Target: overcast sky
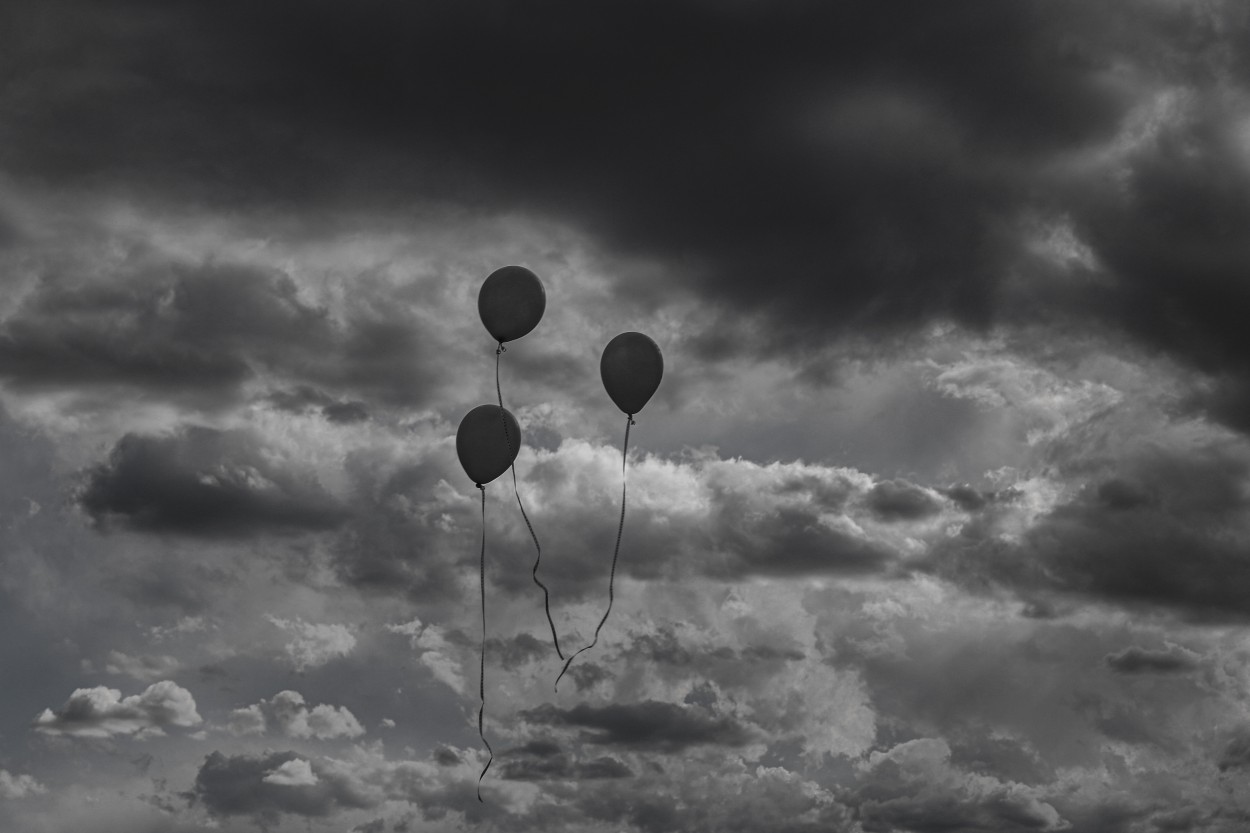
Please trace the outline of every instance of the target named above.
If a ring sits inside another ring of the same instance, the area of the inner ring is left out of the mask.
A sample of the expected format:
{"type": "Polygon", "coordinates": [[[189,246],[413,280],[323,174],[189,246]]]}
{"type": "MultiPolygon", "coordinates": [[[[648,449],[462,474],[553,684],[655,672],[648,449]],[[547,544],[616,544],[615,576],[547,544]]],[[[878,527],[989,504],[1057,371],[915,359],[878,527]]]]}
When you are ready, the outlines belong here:
{"type": "Polygon", "coordinates": [[[19,0],[0,7],[0,829],[22,833],[591,831],[1231,833],[1250,829],[1250,11],[1244,0],[838,0],[631,0],[623,2],[440,0],[19,0]],[[525,436],[516,467],[563,648],[585,645],[604,609],[620,500],[623,418],[599,383],[599,352],[614,334],[641,330],[663,349],[665,380],[632,429],[628,507],[611,620],[563,681],[531,568],[535,552],[506,476],[487,487],[486,734],[497,754],[477,801],[480,497],[455,458],[455,428],[468,409],[494,400],[495,346],[476,314],[481,281],[507,263],[528,266],[546,284],[546,316],[501,357],[501,389],[525,436]]]}

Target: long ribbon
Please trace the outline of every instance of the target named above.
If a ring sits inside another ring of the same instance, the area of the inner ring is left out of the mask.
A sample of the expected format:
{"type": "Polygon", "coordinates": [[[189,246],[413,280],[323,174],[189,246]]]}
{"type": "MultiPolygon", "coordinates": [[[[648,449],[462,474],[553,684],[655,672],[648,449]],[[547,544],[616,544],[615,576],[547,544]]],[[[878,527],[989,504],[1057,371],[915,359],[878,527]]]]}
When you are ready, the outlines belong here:
{"type": "Polygon", "coordinates": [[[484,664],[486,633],[485,564],[486,530],[485,507],[485,487],[481,484],[477,484],[482,496],[482,540],[480,564],[482,634],[480,653],[480,681],[479,686],[480,704],[478,718],[479,735],[490,756],[479,777],[477,788],[477,795],[479,802],[483,801],[480,790],[483,778],[493,762],[493,750],[484,735],[483,720],[485,703],[484,680],[484,664]]]}
{"type": "Polygon", "coordinates": [[[622,537],[626,506],[626,461],[630,429],[634,422],[632,413],[627,418],[622,460],[622,494],[620,519],[611,568],[609,587],[609,604],[595,631],[594,637],[591,643],[583,647],[569,657],[555,683],[555,688],[558,692],[558,684],[573,661],[579,654],[595,646],[599,637],[600,631],[610,614],[614,598],[614,579],[617,561],[622,537]]]}
{"type": "MultiPolygon", "coordinates": [[[[557,633],[550,610],[549,590],[537,576],[542,554],[541,546],[523,505],[519,491],[514,463],[510,466],[514,485],[514,493],[519,507],[537,551],[537,555],[532,570],[532,577],[535,584],[541,588],[544,594],[544,603],[546,616],[548,620],[555,648],[560,659],[565,658],[560,648],[557,633]]],[[[503,407],[499,370],[501,353],[507,351],[502,342],[497,347],[496,379],[497,395],[501,412],[503,407]]],[[[506,441],[511,446],[506,417],[501,413],[506,441]]]]}

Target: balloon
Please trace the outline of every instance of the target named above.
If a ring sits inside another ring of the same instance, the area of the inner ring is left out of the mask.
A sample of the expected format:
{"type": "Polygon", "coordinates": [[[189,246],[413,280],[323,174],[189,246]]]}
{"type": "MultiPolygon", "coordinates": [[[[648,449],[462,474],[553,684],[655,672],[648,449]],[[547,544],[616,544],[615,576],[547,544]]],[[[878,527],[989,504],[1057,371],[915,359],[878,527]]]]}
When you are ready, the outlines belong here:
{"type": "Polygon", "coordinates": [[[601,375],[604,386],[608,394],[621,411],[630,416],[640,412],[659,386],[663,373],[663,359],[660,350],[654,341],[646,335],[635,332],[625,332],[614,337],[605,348],[601,360],[601,375]]]}
{"type": "Polygon", "coordinates": [[[545,310],[546,299],[544,287],[539,278],[530,270],[520,266],[506,266],[492,272],[485,280],[479,292],[478,304],[480,317],[488,332],[500,343],[517,339],[527,334],[539,323],[545,310]]]}
{"type": "Polygon", "coordinates": [[[521,441],[521,432],[515,417],[505,409],[493,404],[485,404],[472,409],[461,421],[456,438],[456,448],[461,464],[469,478],[477,485],[483,485],[495,479],[509,469],[519,452],[521,441]]]}

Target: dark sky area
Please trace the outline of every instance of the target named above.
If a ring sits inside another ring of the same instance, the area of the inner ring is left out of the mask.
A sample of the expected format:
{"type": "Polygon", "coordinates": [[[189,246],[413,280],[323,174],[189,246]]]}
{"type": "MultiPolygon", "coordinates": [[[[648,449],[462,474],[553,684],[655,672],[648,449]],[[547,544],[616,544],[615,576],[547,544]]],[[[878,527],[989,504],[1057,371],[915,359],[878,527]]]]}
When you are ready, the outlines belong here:
{"type": "Polygon", "coordinates": [[[0,684],[0,828],[17,833],[564,831],[815,833],[1240,833],[1250,826],[1250,6],[1236,0],[948,0],[525,2],[470,0],[18,0],[0,5],[0,684]],[[486,752],[477,735],[481,497],[456,460],[455,430],[466,411],[495,399],[495,345],[477,317],[481,281],[507,263],[531,268],[548,294],[543,321],[499,358],[502,396],[524,434],[516,466],[562,646],[585,645],[603,613],[619,512],[624,421],[599,382],[599,353],[617,332],[643,331],[663,349],[666,376],[630,433],[629,498],[611,620],[563,681],[532,570],[534,546],[505,476],[486,488],[486,732],[496,756],[476,798],[486,752]]]}

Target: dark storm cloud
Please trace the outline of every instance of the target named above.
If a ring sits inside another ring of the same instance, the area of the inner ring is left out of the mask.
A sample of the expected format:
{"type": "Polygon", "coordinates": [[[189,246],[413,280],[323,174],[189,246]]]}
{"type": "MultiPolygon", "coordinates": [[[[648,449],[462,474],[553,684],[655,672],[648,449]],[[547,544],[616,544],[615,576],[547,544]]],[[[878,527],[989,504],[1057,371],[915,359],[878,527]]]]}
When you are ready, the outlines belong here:
{"type": "Polygon", "coordinates": [[[987,496],[982,492],[966,484],[960,484],[950,488],[945,492],[946,496],[958,505],[964,511],[973,512],[982,508],[987,502],[987,496]]]}
{"type": "Polygon", "coordinates": [[[867,574],[885,571],[894,560],[893,554],[881,544],[832,528],[821,522],[820,512],[808,507],[779,506],[762,517],[737,514],[729,501],[721,509],[718,537],[719,551],[734,558],[726,569],[739,573],[783,576],[824,573],[867,574]]]}
{"type": "Polygon", "coordinates": [[[307,385],[302,385],[292,389],[273,392],[266,398],[270,403],[281,410],[296,413],[305,413],[311,410],[316,410],[330,422],[344,424],[363,421],[369,419],[369,412],[365,403],[356,400],[340,401],[321,390],[307,385]]]}
{"type": "Polygon", "coordinates": [[[359,401],[349,401],[331,403],[322,407],[322,415],[331,422],[344,424],[368,420],[369,412],[364,403],[359,401]]]}
{"type": "Polygon", "coordinates": [[[742,745],[749,740],[749,732],[730,717],[712,717],[704,711],[686,708],[671,703],[650,700],[631,704],[611,704],[599,707],[582,704],[566,710],[548,704],[520,713],[526,721],[539,725],[566,726],[592,730],[587,738],[592,743],[675,753],[691,746],[703,744],[742,745]]]}
{"type": "Polygon", "coordinates": [[[309,474],[284,470],[269,459],[256,439],[247,433],[189,426],[170,436],[125,435],[115,446],[107,462],[93,468],[78,503],[104,528],[114,525],[138,531],[206,536],[241,536],[261,532],[292,532],[329,529],[344,521],[345,511],[309,474]]]}
{"type": "Polygon", "coordinates": [[[376,800],[362,794],[349,780],[327,772],[314,762],[306,761],[294,752],[268,752],[257,755],[225,755],[214,750],[204,761],[197,774],[190,796],[201,803],[214,816],[246,815],[273,821],[282,813],[313,817],[326,817],[347,808],[366,808],[376,805],[376,800]]]}
{"type": "Polygon", "coordinates": [[[958,507],[966,512],[974,513],[982,509],[989,504],[1000,503],[1009,503],[1020,497],[1021,493],[1016,489],[1011,488],[994,491],[988,491],[978,490],[966,484],[958,484],[947,489],[942,493],[955,503],[958,507]]]}
{"type": "MultiPolygon", "coordinates": [[[[333,545],[334,567],[343,580],[362,590],[390,593],[405,593],[424,602],[443,602],[460,596],[456,581],[457,564],[445,556],[441,543],[444,536],[440,528],[442,512],[453,507],[445,507],[433,515],[423,513],[416,517],[405,509],[406,501],[427,500],[436,493],[449,463],[423,462],[402,467],[379,478],[377,461],[368,455],[349,455],[346,466],[361,498],[352,505],[352,523],[346,525],[333,545]]],[[[479,510],[469,504],[456,504],[453,510],[475,529],[481,520],[471,519],[479,510]]],[[[455,557],[465,557],[462,537],[455,542],[455,557]]]]}
{"type": "Polygon", "coordinates": [[[1175,673],[1193,670],[1198,667],[1195,656],[1190,652],[1180,649],[1172,648],[1154,651],[1149,649],[1137,647],[1129,647],[1120,652],[1107,655],[1104,661],[1109,668],[1117,672],[1127,674],[1160,673],[1175,673]]]}
{"type": "MultiPolygon", "coordinates": [[[[950,2],[741,3],[722,7],[700,2],[416,4],[378,0],[350,7],[327,2],[254,4],[240,1],[149,7],[62,2],[14,12],[3,52],[12,81],[0,103],[9,124],[0,165],[57,182],[129,181],[222,203],[395,205],[432,197],[489,209],[532,209],[572,219],[621,252],[685,263],[685,278],[724,309],[727,323],[742,311],[772,316],[785,329],[755,335],[768,348],[789,351],[847,329],[907,328],[936,315],[980,326],[994,319],[998,284],[1020,249],[1011,226],[1036,193],[1048,190],[1038,171],[1049,156],[1111,135],[1128,103],[1105,81],[1118,27],[1131,23],[1138,40],[1167,36],[1146,9],[1124,16],[1121,4],[950,2]]],[[[634,285],[634,298],[657,297],[634,285]]]]}
{"type": "Polygon", "coordinates": [[[634,773],[625,764],[614,758],[603,756],[585,762],[575,760],[555,741],[539,739],[501,753],[504,759],[501,777],[511,780],[543,781],[557,779],[574,779],[579,781],[630,777],[634,773]]]}
{"type": "MultiPolygon", "coordinates": [[[[120,385],[208,404],[223,404],[236,398],[241,384],[265,370],[346,391],[355,391],[389,402],[418,403],[432,392],[436,372],[421,365],[422,347],[417,327],[404,318],[403,304],[384,310],[356,310],[343,322],[335,321],[326,310],[302,299],[294,281],[285,273],[261,267],[212,262],[196,265],[137,257],[107,283],[77,282],[60,277],[44,279],[0,325],[0,376],[21,389],[85,388],[120,385]]],[[[363,420],[369,414],[363,401],[339,398],[308,384],[274,394],[274,403],[288,411],[317,405],[329,421],[345,423],[363,420]]]]}
{"type": "Polygon", "coordinates": [[[1240,768],[1250,765],[1250,727],[1243,726],[1236,730],[1226,744],[1218,762],[1219,767],[1221,771],[1240,768]]]}
{"type": "Polygon", "coordinates": [[[530,634],[523,633],[506,640],[495,638],[486,640],[486,648],[492,658],[498,660],[502,667],[509,670],[513,669],[537,659],[544,658],[552,652],[552,647],[540,641],[530,634]]]}
{"type": "Polygon", "coordinates": [[[251,374],[247,363],[232,346],[250,339],[240,337],[248,324],[229,325],[221,313],[236,305],[261,329],[248,335],[269,334],[278,339],[313,322],[301,320],[300,310],[285,306],[277,293],[269,293],[265,276],[229,270],[212,275],[200,275],[124,287],[100,285],[65,286],[49,282],[40,285],[4,323],[0,333],[0,374],[17,386],[38,387],[126,384],[145,388],[204,393],[232,389],[251,374]],[[233,339],[219,329],[234,329],[233,339]],[[199,302],[212,298],[207,308],[199,302]]]}
{"type": "Polygon", "coordinates": [[[601,682],[612,679],[612,674],[596,663],[587,662],[579,665],[571,666],[567,674],[573,681],[578,692],[582,692],[592,688],[601,682]]]}
{"type": "Polygon", "coordinates": [[[916,520],[936,514],[941,508],[939,503],[927,491],[916,485],[902,480],[888,480],[876,484],[868,493],[866,500],[868,507],[879,518],[886,521],[905,520],[916,520]]]}
{"type": "Polygon", "coordinates": [[[1250,477],[1250,462],[1235,448],[1221,442],[1203,446],[1148,450],[1115,464],[1115,475],[1088,483],[1075,497],[1055,507],[1030,528],[1017,543],[1001,539],[977,521],[967,526],[961,536],[940,542],[932,552],[927,567],[968,587],[1005,586],[1027,596],[1055,591],[1136,606],[1162,606],[1199,620],[1242,620],[1250,616],[1250,559],[1246,555],[1250,537],[1250,503],[1245,486],[1250,477]]]}
{"type": "MultiPolygon", "coordinates": [[[[1080,231],[1115,282],[1109,288],[1076,301],[1122,327],[1145,344],[1208,374],[1212,384],[1198,389],[1193,402],[1242,431],[1250,429],[1250,338],[1240,312],[1250,305],[1250,288],[1244,278],[1250,270],[1250,243],[1240,231],[1250,225],[1250,170],[1238,125],[1248,116],[1230,93],[1188,91],[1174,102],[1174,116],[1162,125],[1159,135],[1136,150],[1128,161],[1124,188],[1104,188],[1082,196],[1076,215],[1080,231]]],[[[1216,43],[1213,31],[1202,34],[1216,43]]]]}

